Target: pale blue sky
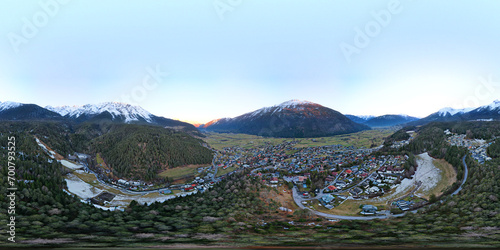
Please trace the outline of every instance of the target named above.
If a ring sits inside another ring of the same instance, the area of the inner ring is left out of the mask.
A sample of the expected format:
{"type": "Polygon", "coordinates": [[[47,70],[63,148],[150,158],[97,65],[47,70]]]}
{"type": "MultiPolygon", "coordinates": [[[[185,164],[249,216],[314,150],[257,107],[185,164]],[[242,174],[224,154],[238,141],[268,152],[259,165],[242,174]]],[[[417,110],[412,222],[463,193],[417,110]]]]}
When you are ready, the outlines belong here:
{"type": "Polygon", "coordinates": [[[140,105],[154,114],[191,122],[203,122],[222,117],[231,117],[296,98],[316,102],[346,114],[377,115],[392,113],[425,116],[445,106],[457,108],[487,104],[500,97],[500,64],[500,1],[414,1],[252,0],[241,0],[239,5],[235,0],[198,1],[176,0],[166,1],[84,0],[61,1],[51,0],[2,0],[0,11],[0,100],[47,105],[79,105],[109,101],[120,101],[140,105]],[[366,34],[366,26],[371,37],[363,44],[355,43],[357,28],[366,34]],[[145,82],[154,70],[165,72],[158,84],[152,80],[145,82]],[[342,50],[342,45],[358,46],[357,52],[347,57],[342,50]],[[492,76],[494,86],[486,89],[479,79],[492,76]],[[390,20],[378,21],[372,13],[390,13],[390,20]],[[228,12],[218,13],[214,5],[228,8],[228,12]]]}

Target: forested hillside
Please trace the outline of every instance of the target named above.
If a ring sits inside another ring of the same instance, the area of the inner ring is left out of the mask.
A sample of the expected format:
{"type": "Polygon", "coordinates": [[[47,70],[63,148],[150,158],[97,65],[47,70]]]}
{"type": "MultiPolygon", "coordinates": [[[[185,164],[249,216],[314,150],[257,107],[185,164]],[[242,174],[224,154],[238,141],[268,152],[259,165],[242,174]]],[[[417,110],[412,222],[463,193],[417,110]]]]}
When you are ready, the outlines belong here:
{"type": "Polygon", "coordinates": [[[188,134],[156,126],[131,124],[120,124],[111,122],[74,124],[55,122],[1,122],[0,127],[1,131],[14,132],[36,136],[54,150],[64,156],[78,152],[91,154],[94,158],[98,152],[106,162],[112,167],[114,176],[130,179],[132,178],[148,180],[157,179],[158,170],[190,164],[210,164],[212,159],[212,151],[202,145],[203,141],[195,138],[188,134]]]}
{"type": "Polygon", "coordinates": [[[207,164],[212,162],[212,150],[202,146],[202,141],[194,138],[185,133],[173,131],[158,127],[139,125],[116,125],[107,133],[94,139],[90,145],[93,154],[100,153],[108,165],[112,168],[114,175],[118,177],[137,178],[151,180],[157,177],[158,171],[179,166],[191,164],[207,164]]]}

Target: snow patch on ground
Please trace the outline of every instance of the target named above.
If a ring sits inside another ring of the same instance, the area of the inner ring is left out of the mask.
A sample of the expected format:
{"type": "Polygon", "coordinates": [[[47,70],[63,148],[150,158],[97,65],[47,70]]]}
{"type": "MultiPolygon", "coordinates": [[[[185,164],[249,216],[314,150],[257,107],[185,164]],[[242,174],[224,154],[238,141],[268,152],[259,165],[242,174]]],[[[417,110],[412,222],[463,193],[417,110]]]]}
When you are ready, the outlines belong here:
{"type": "Polygon", "coordinates": [[[417,170],[412,179],[403,179],[394,192],[389,195],[375,198],[372,200],[379,201],[390,201],[402,196],[413,189],[417,184],[419,180],[422,184],[416,193],[421,195],[421,192],[425,192],[431,189],[437,185],[441,178],[441,170],[434,166],[433,162],[433,158],[428,155],[428,153],[424,153],[417,156],[417,162],[418,166],[417,170]]]}
{"type": "Polygon", "coordinates": [[[61,164],[66,167],[72,169],[77,170],[75,169],[79,169],[83,167],[82,165],[75,164],[66,160],[61,160],[61,164]]]}
{"type": "Polygon", "coordinates": [[[35,138],[37,143],[49,156],[50,157],[53,159],[55,159],[55,157],[56,153],[53,151],[49,151],[47,147],[37,138],[35,138]]]}
{"type": "Polygon", "coordinates": [[[67,185],[68,187],[68,191],[74,194],[83,199],[91,198],[94,197],[102,192],[103,190],[97,188],[85,182],[73,174],[69,174],[66,178],[67,185]]]}
{"type": "Polygon", "coordinates": [[[433,162],[433,158],[430,157],[427,152],[422,154],[418,155],[417,160],[418,167],[414,177],[415,181],[421,181],[422,184],[418,191],[419,194],[428,191],[437,185],[437,184],[441,179],[441,170],[434,166],[433,162]]]}
{"type": "Polygon", "coordinates": [[[153,198],[149,198],[141,197],[137,199],[135,199],[138,203],[142,204],[146,204],[148,205],[153,203],[157,201],[159,202],[163,202],[167,200],[172,199],[178,196],[172,195],[167,195],[169,196],[157,197],[153,198]]]}

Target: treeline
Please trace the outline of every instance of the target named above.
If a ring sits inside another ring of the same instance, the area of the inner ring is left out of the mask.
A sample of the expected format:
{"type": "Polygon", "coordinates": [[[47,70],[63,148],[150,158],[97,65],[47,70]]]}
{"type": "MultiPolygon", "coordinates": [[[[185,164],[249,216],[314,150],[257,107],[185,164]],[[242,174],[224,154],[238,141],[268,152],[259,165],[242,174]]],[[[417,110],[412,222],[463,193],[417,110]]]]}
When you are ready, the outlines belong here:
{"type": "Polygon", "coordinates": [[[406,127],[404,128],[399,130],[385,139],[384,144],[386,146],[390,146],[393,142],[398,141],[408,140],[410,137],[410,136],[407,132],[415,129],[415,127],[406,127]]]}

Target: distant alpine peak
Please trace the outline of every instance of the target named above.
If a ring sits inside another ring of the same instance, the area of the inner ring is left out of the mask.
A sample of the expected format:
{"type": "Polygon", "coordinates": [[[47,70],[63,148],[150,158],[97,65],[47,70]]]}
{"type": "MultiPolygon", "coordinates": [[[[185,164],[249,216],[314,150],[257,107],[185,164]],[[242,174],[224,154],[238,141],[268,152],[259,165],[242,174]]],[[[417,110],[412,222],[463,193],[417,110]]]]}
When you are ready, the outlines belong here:
{"type": "Polygon", "coordinates": [[[120,116],[124,117],[126,123],[133,121],[137,121],[141,118],[149,122],[153,121],[152,120],[152,114],[147,111],[139,106],[134,106],[129,104],[116,102],[102,102],[104,103],[92,104],[88,104],[81,106],[61,106],[57,107],[47,106],[46,109],[56,112],[64,116],[68,116],[73,118],[77,118],[82,115],[94,115],[99,114],[105,112],[109,112],[113,117],[120,116]]]}
{"type": "Polygon", "coordinates": [[[318,104],[311,102],[303,100],[294,99],[287,101],[275,106],[286,108],[291,108],[302,105],[318,105],[318,104]]]}
{"type": "Polygon", "coordinates": [[[22,105],[23,105],[23,104],[16,102],[7,101],[5,102],[0,102],[0,111],[6,110],[9,109],[18,107],[22,105]]]}
{"type": "Polygon", "coordinates": [[[491,110],[497,109],[500,108],[500,100],[497,99],[495,100],[490,104],[482,107],[489,108],[491,110]]]}
{"type": "Polygon", "coordinates": [[[438,113],[441,116],[446,116],[448,114],[452,116],[456,114],[466,113],[474,109],[475,108],[471,108],[455,109],[450,107],[446,107],[439,110],[438,113]]]}
{"type": "Polygon", "coordinates": [[[356,117],[358,117],[364,120],[368,120],[377,117],[373,115],[359,115],[356,117]]]}

